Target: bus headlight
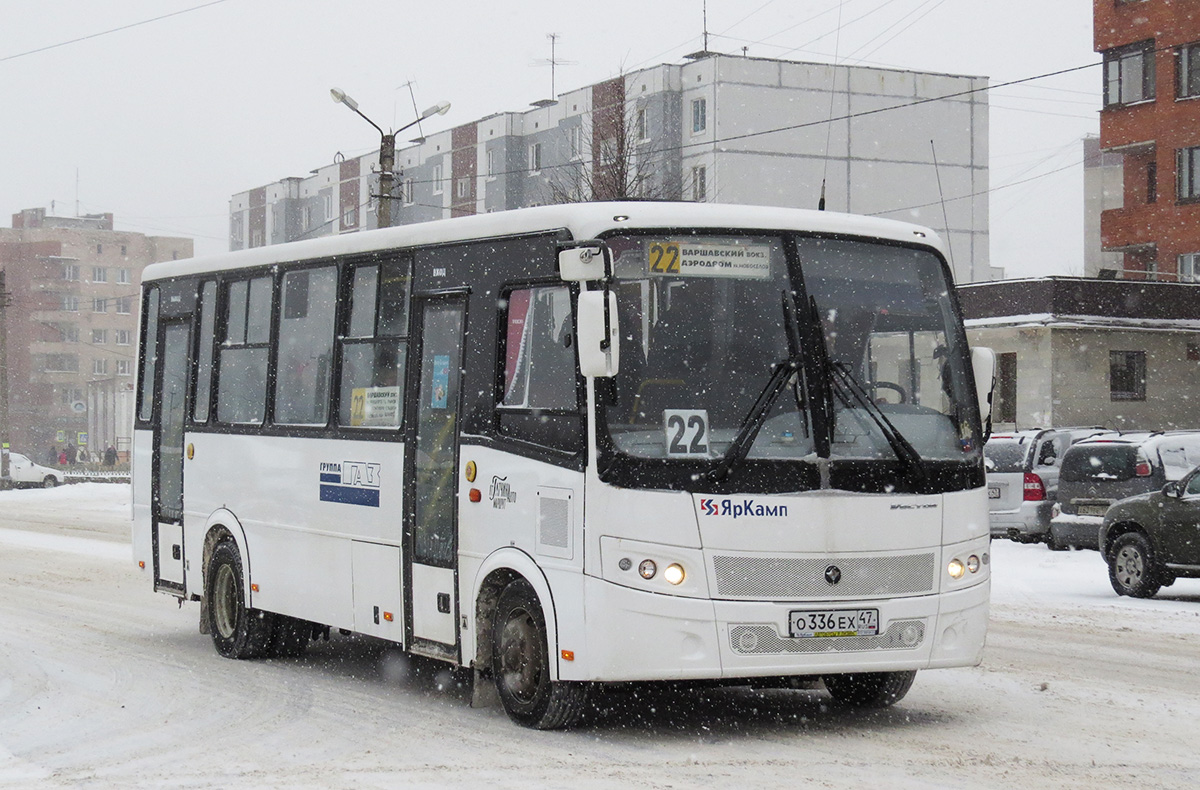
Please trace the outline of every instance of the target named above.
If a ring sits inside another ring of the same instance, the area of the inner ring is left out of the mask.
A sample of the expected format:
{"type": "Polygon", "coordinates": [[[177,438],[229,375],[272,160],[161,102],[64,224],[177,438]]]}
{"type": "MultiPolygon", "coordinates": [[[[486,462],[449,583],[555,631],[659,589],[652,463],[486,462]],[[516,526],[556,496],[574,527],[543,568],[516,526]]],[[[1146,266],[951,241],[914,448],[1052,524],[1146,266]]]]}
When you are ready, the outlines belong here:
{"type": "Polygon", "coordinates": [[[967,561],[967,568],[969,572],[974,573],[978,572],[981,563],[979,557],[975,555],[970,555],[967,561]]]}
{"type": "Polygon", "coordinates": [[[639,565],[638,570],[640,575],[647,580],[651,579],[656,575],[657,569],[656,563],[650,559],[644,559],[639,565]]]}
{"type": "Polygon", "coordinates": [[[678,563],[672,563],[665,568],[664,573],[664,579],[672,585],[679,585],[685,580],[686,576],[684,568],[678,563]]]}
{"type": "Polygon", "coordinates": [[[963,562],[957,558],[950,561],[947,567],[947,571],[951,578],[956,579],[956,580],[962,578],[966,570],[966,568],[963,562]]]}

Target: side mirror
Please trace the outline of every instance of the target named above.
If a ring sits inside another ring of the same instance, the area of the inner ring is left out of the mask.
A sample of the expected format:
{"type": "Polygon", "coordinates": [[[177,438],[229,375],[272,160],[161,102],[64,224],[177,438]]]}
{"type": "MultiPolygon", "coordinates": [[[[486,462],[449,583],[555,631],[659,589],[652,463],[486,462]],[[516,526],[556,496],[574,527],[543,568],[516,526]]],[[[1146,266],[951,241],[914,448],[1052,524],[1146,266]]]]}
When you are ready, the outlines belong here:
{"type": "Polygon", "coordinates": [[[606,249],[601,241],[581,242],[574,246],[560,250],[558,254],[559,275],[565,282],[586,282],[604,280],[608,273],[608,269],[605,264],[606,249]]]}
{"type": "Polygon", "coordinates": [[[619,337],[616,294],[609,290],[580,291],[576,318],[579,362],[582,375],[589,377],[613,377],[619,372],[619,337]]]}
{"type": "Polygon", "coordinates": [[[1166,484],[1162,490],[1163,495],[1170,498],[1176,498],[1180,497],[1180,490],[1178,481],[1173,481],[1166,484]]]}
{"type": "Polygon", "coordinates": [[[985,437],[991,433],[992,399],[995,381],[996,357],[992,348],[982,347],[971,348],[971,361],[975,382],[976,392],[981,420],[985,428],[985,437]]]}

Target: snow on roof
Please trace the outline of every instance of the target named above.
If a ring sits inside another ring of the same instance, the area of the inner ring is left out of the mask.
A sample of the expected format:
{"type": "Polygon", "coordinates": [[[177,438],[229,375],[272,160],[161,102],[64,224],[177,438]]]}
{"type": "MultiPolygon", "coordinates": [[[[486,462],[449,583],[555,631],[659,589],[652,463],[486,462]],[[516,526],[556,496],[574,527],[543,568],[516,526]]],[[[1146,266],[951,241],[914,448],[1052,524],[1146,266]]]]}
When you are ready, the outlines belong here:
{"type": "Polygon", "coordinates": [[[1058,315],[1050,313],[1040,313],[972,319],[963,321],[967,329],[994,327],[1024,328],[1047,327],[1058,329],[1120,329],[1138,331],[1157,330],[1157,331],[1186,329],[1200,331],[1200,320],[1190,319],[1156,319],[1079,315],[1058,315]]]}
{"type": "Polygon", "coordinates": [[[866,237],[931,246],[945,257],[941,239],[932,229],[894,220],[831,212],[773,207],[675,202],[597,202],[528,208],[434,221],[263,247],[217,255],[152,264],[143,271],[143,281],[221,270],[263,266],[300,260],[366,253],[377,250],[438,244],[456,241],[521,235],[565,229],[575,239],[590,239],[609,231],[636,229],[708,228],[758,230],[792,230],[866,237]]]}

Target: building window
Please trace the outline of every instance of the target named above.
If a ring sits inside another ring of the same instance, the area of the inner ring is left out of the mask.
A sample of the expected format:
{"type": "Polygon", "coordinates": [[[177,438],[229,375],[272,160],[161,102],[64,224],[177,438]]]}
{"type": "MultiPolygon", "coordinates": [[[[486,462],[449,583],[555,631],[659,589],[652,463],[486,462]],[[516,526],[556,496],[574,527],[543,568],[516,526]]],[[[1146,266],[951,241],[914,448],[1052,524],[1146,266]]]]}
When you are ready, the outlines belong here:
{"type": "Polygon", "coordinates": [[[706,99],[701,99],[693,100],[691,104],[692,110],[692,130],[693,134],[702,132],[706,130],[706,99]]]}
{"type": "Polygon", "coordinates": [[[1200,281],[1200,252],[1195,252],[1191,253],[1178,255],[1178,278],[1180,282],[1196,282],[1200,281]]]}
{"type": "Polygon", "coordinates": [[[542,169],[542,148],[541,143],[535,143],[529,146],[529,169],[532,173],[536,173],[542,169]]]}
{"type": "Polygon", "coordinates": [[[128,315],[131,314],[132,303],[133,297],[129,296],[116,298],[116,314],[128,315]]]}
{"type": "Polygon", "coordinates": [[[1104,52],[1104,78],[1105,82],[1104,101],[1105,106],[1119,106],[1155,99],[1155,89],[1154,42],[1152,40],[1114,49],[1104,52]]]}
{"type": "Polygon", "coordinates": [[[636,123],[635,121],[636,135],[638,140],[645,140],[649,137],[648,133],[647,114],[646,109],[638,109],[636,112],[636,123]]]}
{"type": "Polygon", "coordinates": [[[129,269],[125,268],[119,268],[117,274],[117,284],[131,284],[129,269]]]}
{"type": "Polygon", "coordinates": [[[60,390],[61,405],[70,406],[79,401],[83,401],[83,394],[82,389],[65,387],[60,390]]]}
{"type": "Polygon", "coordinates": [[[107,341],[107,329],[92,329],[92,344],[105,344],[107,341]]]}
{"type": "Polygon", "coordinates": [[[102,250],[103,250],[102,244],[97,244],[96,247],[96,253],[98,254],[102,254],[102,250]]]}
{"type": "Polygon", "coordinates": [[[107,282],[107,269],[103,267],[93,267],[92,280],[95,283],[103,283],[107,282]]]}
{"type": "Polygon", "coordinates": [[[114,339],[116,345],[122,345],[126,346],[131,345],[132,337],[132,332],[128,330],[119,329],[114,331],[114,339]]]}
{"type": "Polygon", "coordinates": [[[1110,395],[1112,401],[1144,401],[1146,397],[1146,360],[1144,351],[1110,351],[1110,395]]]}
{"type": "Polygon", "coordinates": [[[93,359],[93,375],[107,375],[108,371],[108,359],[93,359]]]}
{"type": "Polygon", "coordinates": [[[1187,98],[1200,96],[1200,43],[1194,43],[1181,47],[1177,52],[1177,98],[1187,98]]]}
{"type": "Polygon", "coordinates": [[[128,376],[132,375],[131,370],[131,364],[130,360],[118,360],[116,363],[116,375],[121,376],[128,376]]]}
{"type": "Polygon", "coordinates": [[[121,248],[121,254],[123,257],[127,255],[127,246],[125,245],[121,245],[120,250],[121,248]]]}
{"type": "Polygon", "coordinates": [[[73,295],[62,295],[61,297],[60,304],[61,310],[67,312],[78,312],[79,298],[73,295]]]}
{"type": "Polygon", "coordinates": [[[1182,202],[1200,199],[1200,147],[1177,149],[1177,169],[1176,176],[1178,200],[1182,202]]]}
{"type": "Polygon", "coordinates": [[[443,192],[442,179],[442,165],[438,164],[433,167],[432,178],[432,189],[434,194],[440,194],[443,192]]]}
{"type": "Polygon", "coordinates": [[[46,354],[44,372],[78,372],[78,356],[71,354],[46,354]]]}
{"type": "Polygon", "coordinates": [[[568,136],[570,152],[570,157],[574,159],[582,156],[583,152],[583,133],[582,126],[573,126],[569,129],[568,136]]]}
{"type": "Polygon", "coordinates": [[[456,198],[463,199],[469,197],[470,191],[470,178],[459,178],[456,183],[456,198]]]}
{"type": "Polygon", "coordinates": [[[107,300],[104,298],[93,298],[93,302],[92,313],[107,313],[107,300]]]}
{"type": "Polygon", "coordinates": [[[693,201],[698,202],[706,201],[707,197],[706,178],[706,166],[692,167],[692,187],[693,201]]]}
{"type": "Polygon", "coordinates": [[[74,343],[78,343],[80,338],[80,331],[79,327],[72,325],[59,325],[58,328],[62,336],[62,342],[74,343]]]}
{"type": "Polygon", "coordinates": [[[997,365],[994,414],[993,421],[999,423],[1016,423],[1017,373],[1017,354],[1013,352],[997,354],[997,365]]]}
{"type": "Polygon", "coordinates": [[[495,176],[495,150],[488,150],[485,154],[485,158],[486,176],[490,178],[495,176]]]}
{"type": "Polygon", "coordinates": [[[1155,203],[1157,198],[1157,163],[1152,161],[1147,164],[1146,173],[1147,190],[1146,203],[1155,203]]]}
{"type": "Polygon", "coordinates": [[[349,206],[345,208],[342,217],[342,227],[354,227],[357,223],[357,207],[353,206],[349,206]]]}
{"type": "Polygon", "coordinates": [[[79,266],[76,264],[63,264],[63,279],[70,281],[79,281],[79,266]]]}

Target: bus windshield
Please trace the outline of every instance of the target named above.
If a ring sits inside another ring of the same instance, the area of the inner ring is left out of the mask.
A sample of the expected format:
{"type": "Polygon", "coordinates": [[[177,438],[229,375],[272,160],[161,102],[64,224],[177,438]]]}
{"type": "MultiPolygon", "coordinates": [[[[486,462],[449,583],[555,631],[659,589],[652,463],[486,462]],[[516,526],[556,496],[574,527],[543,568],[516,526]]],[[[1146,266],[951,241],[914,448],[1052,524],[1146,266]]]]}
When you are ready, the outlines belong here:
{"type": "Polygon", "coordinates": [[[941,262],[931,251],[860,241],[794,236],[671,236],[667,234],[611,238],[621,337],[621,365],[603,414],[615,453],[632,458],[724,462],[735,439],[748,444],[738,452],[746,460],[889,460],[909,467],[930,460],[978,460],[979,439],[974,428],[965,344],[949,294],[950,283],[941,262]]]}

